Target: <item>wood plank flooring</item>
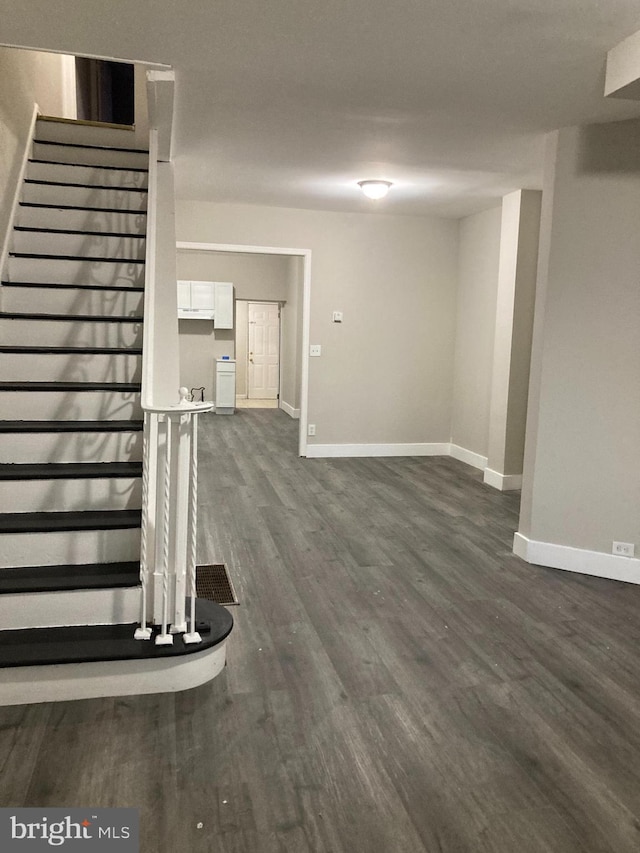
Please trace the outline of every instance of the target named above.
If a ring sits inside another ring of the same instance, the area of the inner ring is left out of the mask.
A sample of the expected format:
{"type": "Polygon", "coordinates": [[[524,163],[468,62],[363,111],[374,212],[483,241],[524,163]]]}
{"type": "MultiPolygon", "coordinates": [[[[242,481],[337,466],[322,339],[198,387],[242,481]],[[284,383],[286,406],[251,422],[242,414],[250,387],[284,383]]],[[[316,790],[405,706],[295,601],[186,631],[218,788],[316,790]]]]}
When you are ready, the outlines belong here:
{"type": "Polygon", "coordinates": [[[501,494],[482,484],[479,472],[449,458],[300,460],[296,455],[297,423],[278,410],[241,410],[232,417],[203,416],[200,443],[199,563],[227,562],[240,599],[225,672],[210,684],[186,693],[0,709],[0,806],[131,806],[140,808],[143,853],[602,853],[636,853],[640,848],[640,588],[531,566],[511,555],[518,510],[517,494],[501,494]]]}

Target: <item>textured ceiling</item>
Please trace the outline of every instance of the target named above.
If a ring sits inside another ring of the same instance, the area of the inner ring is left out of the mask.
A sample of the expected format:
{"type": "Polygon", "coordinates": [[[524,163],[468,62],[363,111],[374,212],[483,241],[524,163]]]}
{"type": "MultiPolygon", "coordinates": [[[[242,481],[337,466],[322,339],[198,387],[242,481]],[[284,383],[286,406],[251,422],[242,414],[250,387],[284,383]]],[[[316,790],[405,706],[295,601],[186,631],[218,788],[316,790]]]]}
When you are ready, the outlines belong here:
{"type": "Polygon", "coordinates": [[[606,51],[640,27],[640,8],[635,0],[373,0],[217,0],[109,0],[0,0],[1,40],[8,44],[168,64],[175,68],[177,84],[176,176],[179,197],[340,210],[459,216],[488,207],[514,188],[540,186],[544,133],[564,125],[639,117],[639,103],[603,99],[606,51]],[[373,176],[392,180],[395,185],[385,202],[372,203],[360,197],[355,181],[373,176]]]}

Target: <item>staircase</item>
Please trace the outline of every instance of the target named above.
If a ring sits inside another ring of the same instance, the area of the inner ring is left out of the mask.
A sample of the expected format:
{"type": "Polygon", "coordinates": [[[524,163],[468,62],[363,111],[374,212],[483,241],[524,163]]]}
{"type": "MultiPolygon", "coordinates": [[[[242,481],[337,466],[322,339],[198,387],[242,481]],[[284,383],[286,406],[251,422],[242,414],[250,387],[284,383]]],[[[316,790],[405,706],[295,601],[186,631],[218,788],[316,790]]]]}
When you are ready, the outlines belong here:
{"type": "Polygon", "coordinates": [[[166,648],[132,639],[140,611],[140,555],[142,444],[141,376],[148,153],[131,147],[130,131],[65,122],[38,120],[14,229],[0,308],[0,629],[0,704],[182,688],[201,681],[184,670],[158,687],[181,655],[214,651],[233,623],[224,609],[197,602],[203,642],[196,651],[178,643],[166,648]]]}

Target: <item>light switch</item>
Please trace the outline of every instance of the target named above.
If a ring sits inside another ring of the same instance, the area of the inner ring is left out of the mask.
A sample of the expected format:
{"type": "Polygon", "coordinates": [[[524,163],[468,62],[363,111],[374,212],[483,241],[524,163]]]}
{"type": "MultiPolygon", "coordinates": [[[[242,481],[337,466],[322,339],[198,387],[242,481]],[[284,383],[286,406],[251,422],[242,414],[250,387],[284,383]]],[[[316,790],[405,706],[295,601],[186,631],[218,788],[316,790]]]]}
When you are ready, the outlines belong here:
{"type": "Polygon", "coordinates": [[[339,311],[334,311],[332,315],[332,322],[337,323],[342,323],[343,321],[343,312],[339,311]]]}
{"type": "Polygon", "coordinates": [[[310,345],[310,356],[321,356],[321,345],[310,345]]]}

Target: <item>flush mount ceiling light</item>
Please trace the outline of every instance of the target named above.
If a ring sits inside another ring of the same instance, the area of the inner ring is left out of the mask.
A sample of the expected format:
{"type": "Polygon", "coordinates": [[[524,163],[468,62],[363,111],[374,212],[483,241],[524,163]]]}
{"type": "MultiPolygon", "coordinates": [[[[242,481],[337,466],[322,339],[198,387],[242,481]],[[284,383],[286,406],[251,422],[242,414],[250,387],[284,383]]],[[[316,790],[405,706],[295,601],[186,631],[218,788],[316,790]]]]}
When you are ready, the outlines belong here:
{"type": "Polygon", "coordinates": [[[365,195],[371,199],[380,199],[385,197],[392,185],[392,182],[383,180],[363,180],[358,182],[358,184],[365,195]]]}

